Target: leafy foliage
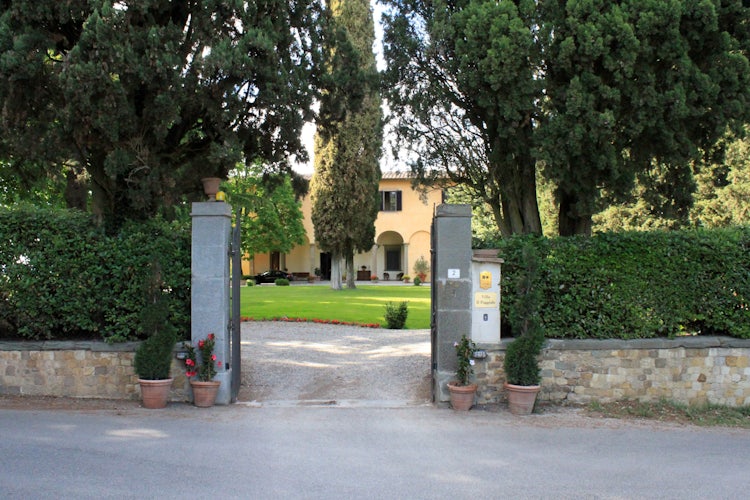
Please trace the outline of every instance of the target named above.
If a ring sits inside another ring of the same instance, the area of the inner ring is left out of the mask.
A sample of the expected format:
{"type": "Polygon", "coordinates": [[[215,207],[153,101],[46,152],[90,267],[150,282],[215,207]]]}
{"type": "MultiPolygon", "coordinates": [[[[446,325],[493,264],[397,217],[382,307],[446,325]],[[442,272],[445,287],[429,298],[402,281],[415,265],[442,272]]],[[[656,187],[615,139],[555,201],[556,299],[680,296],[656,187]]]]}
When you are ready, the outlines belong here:
{"type": "Polygon", "coordinates": [[[161,206],[175,204],[183,194],[199,194],[201,177],[223,177],[239,161],[262,159],[280,168],[291,156],[306,157],[298,134],[305,120],[311,117],[310,107],[315,89],[314,70],[320,59],[321,24],[319,3],[307,0],[252,2],[204,1],[200,2],[73,0],[69,2],[12,0],[5,3],[0,18],[0,102],[4,134],[0,142],[0,154],[20,177],[33,179],[46,177],[48,172],[60,173],[64,164],[85,171],[93,197],[93,210],[117,229],[123,220],[149,218],[161,206]]]}
{"type": "Polygon", "coordinates": [[[182,332],[188,332],[190,309],[190,233],[186,222],[168,223],[159,218],[140,224],[128,223],[115,236],[107,236],[96,227],[90,216],[78,211],[24,207],[12,210],[0,209],[0,329],[0,333],[30,339],[51,339],[85,337],[101,337],[111,341],[133,340],[147,336],[141,321],[141,313],[146,305],[152,263],[158,262],[161,269],[162,293],[168,296],[169,322],[182,332]]]}
{"type": "Polygon", "coordinates": [[[177,338],[174,330],[165,328],[160,330],[156,333],[141,343],[136,350],[134,361],[134,368],[140,379],[148,380],[162,380],[170,378],[170,372],[172,356],[173,351],[177,338]]]}
{"type": "MultiPolygon", "coordinates": [[[[588,238],[530,239],[542,258],[535,285],[541,293],[539,320],[549,338],[633,338],[670,337],[687,334],[719,334],[750,339],[750,273],[750,227],[725,229],[613,234],[607,233],[588,238]]],[[[522,270],[524,237],[502,240],[500,254],[505,260],[503,271],[503,317],[512,316],[518,302],[516,277],[522,270]]]]}
{"type": "Polygon", "coordinates": [[[514,305],[510,313],[510,321],[517,337],[507,348],[504,360],[504,369],[508,383],[516,385],[529,386],[538,385],[541,379],[538,359],[545,337],[539,316],[541,303],[541,295],[538,286],[538,278],[540,263],[537,251],[531,243],[527,243],[522,249],[521,256],[522,260],[520,269],[517,273],[515,290],[516,298],[514,305]]]}
{"type": "Polygon", "coordinates": [[[204,382],[213,380],[217,373],[217,364],[221,367],[221,362],[217,361],[217,357],[214,353],[215,343],[215,335],[211,332],[206,339],[202,339],[197,342],[197,353],[195,346],[189,343],[183,344],[187,352],[185,363],[187,368],[185,376],[189,378],[197,376],[199,381],[204,382]]]}
{"type": "Polygon", "coordinates": [[[385,316],[384,316],[386,323],[388,329],[403,329],[405,325],[408,315],[408,301],[402,301],[398,303],[390,302],[390,301],[385,304],[385,316]]]}
{"type": "Polygon", "coordinates": [[[542,168],[546,179],[554,181],[558,204],[558,230],[562,235],[591,233],[591,216],[599,210],[603,193],[618,197],[630,191],[637,177],[647,180],[655,164],[666,171],[653,184],[672,192],[649,191],[665,203],[684,200],[694,186],[689,165],[716,142],[729,126],[736,129],[747,120],[750,96],[749,34],[746,28],[749,12],[743,1],[696,2],[685,0],[640,0],[568,2],[554,1],[437,0],[433,2],[388,0],[384,26],[385,92],[394,117],[394,128],[398,140],[395,148],[426,183],[443,178],[468,186],[474,199],[488,205],[502,234],[542,233],[536,190],[537,168],[542,168]]]}
{"type": "Polygon", "coordinates": [[[457,366],[456,375],[459,385],[466,386],[470,384],[470,379],[474,372],[473,370],[474,362],[473,357],[476,346],[474,342],[468,339],[464,333],[459,342],[454,343],[457,359],[457,366]]]}
{"type": "Polygon", "coordinates": [[[315,140],[315,170],[311,183],[312,217],[316,243],[332,255],[331,288],[341,288],[340,260],[346,259],[348,281],[347,288],[355,288],[355,276],[353,258],[355,252],[371,250],[375,236],[374,222],[379,211],[378,188],[381,175],[379,166],[382,138],[381,114],[374,55],[372,49],[374,38],[373,20],[368,0],[337,0],[329,3],[332,23],[338,35],[333,45],[325,47],[329,59],[327,85],[323,92],[320,115],[324,119],[319,122],[315,140]]]}
{"type": "Polygon", "coordinates": [[[230,174],[229,180],[221,185],[227,192],[228,200],[236,210],[242,210],[241,227],[241,246],[243,254],[251,257],[258,253],[275,252],[289,253],[294,246],[304,243],[306,234],[300,204],[295,195],[290,176],[264,174],[262,166],[258,164],[248,167],[239,163],[230,174]]]}
{"type": "Polygon", "coordinates": [[[141,313],[141,328],[149,337],[139,345],[136,351],[134,361],[134,368],[140,379],[153,380],[161,380],[170,378],[172,354],[177,338],[176,331],[169,321],[168,295],[164,294],[160,266],[155,261],[150,267],[151,276],[146,287],[146,303],[141,313]]]}

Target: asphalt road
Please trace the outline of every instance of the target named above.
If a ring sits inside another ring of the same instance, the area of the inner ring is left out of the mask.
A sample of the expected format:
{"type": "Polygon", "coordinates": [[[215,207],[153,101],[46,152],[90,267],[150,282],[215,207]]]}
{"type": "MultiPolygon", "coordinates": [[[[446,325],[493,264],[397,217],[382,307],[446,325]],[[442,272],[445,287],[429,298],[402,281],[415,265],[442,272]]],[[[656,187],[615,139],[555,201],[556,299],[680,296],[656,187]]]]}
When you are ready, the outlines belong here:
{"type": "Polygon", "coordinates": [[[185,405],[172,405],[164,411],[137,409],[96,411],[0,410],[0,498],[257,498],[458,499],[537,498],[666,499],[746,498],[750,482],[750,432],[652,425],[553,414],[526,418],[480,411],[462,413],[429,407],[390,409],[324,407],[251,407],[238,405],[200,409],[185,405]]]}
{"type": "Polygon", "coordinates": [[[18,403],[0,407],[0,499],[84,498],[421,499],[498,499],[502,498],[607,499],[746,499],[750,488],[750,430],[706,429],[651,421],[622,421],[590,417],[575,408],[552,408],[528,417],[514,417],[502,407],[489,411],[458,412],[429,405],[429,333],[265,323],[243,324],[243,385],[239,404],[207,409],[172,403],[164,410],[144,410],[134,402],[100,405],[18,403]]]}

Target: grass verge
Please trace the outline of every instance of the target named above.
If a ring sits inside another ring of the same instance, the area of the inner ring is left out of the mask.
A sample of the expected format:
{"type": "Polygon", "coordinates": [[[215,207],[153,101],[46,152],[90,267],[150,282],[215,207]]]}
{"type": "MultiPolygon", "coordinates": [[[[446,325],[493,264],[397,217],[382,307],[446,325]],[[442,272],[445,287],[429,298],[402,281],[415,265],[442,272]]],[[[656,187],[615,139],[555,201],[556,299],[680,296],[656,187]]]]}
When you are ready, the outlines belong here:
{"type": "Polygon", "coordinates": [[[667,400],[661,400],[653,403],[643,403],[635,401],[622,401],[610,403],[593,402],[588,405],[587,409],[590,414],[603,417],[624,419],[631,418],[639,418],[709,427],[716,426],[750,428],[750,406],[738,407],[730,407],[710,404],[694,406],[686,405],[667,400]]]}
{"type": "Polygon", "coordinates": [[[405,329],[428,329],[430,325],[430,288],[423,286],[359,286],[354,290],[346,289],[336,291],[324,286],[297,286],[279,287],[271,285],[243,287],[241,291],[241,316],[255,320],[266,320],[282,318],[298,318],[310,321],[316,320],[335,321],[368,325],[377,324],[384,325],[385,304],[389,302],[408,301],[408,317],[405,325],[405,329]]]}

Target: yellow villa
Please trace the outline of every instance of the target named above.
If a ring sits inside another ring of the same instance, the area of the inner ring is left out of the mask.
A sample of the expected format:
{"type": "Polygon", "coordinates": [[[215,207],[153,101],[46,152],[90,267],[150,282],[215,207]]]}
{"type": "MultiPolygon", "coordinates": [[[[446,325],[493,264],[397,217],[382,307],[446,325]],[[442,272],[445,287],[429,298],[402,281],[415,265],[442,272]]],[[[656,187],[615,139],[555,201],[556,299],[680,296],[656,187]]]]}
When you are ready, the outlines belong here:
{"type": "MultiPolygon", "coordinates": [[[[376,234],[371,251],[355,255],[354,262],[358,280],[369,280],[371,276],[377,276],[379,280],[399,280],[402,275],[414,276],[414,264],[420,257],[430,262],[430,235],[434,207],[445,200],[442,188],[430,188],[424,195],[411,187],[411,174],[399,172],[384,172],[380,184],[381,209],[375,222],[376,234]]],[[[311,204],[309,195],[303,198],[301,205],[306,233],[306,242],[286,254],[276,252],[255,255],[253,259],[243,262],[243,275],[255,275],[271,269],[283,269],[301,279],[314,274],[317,269],[323,279],[329,279],[331,266],[330,254],[324,252],[316,246],[311,218],[311,204]]],[[[427,281],[431,280],[428,272],[427,281]]]]}

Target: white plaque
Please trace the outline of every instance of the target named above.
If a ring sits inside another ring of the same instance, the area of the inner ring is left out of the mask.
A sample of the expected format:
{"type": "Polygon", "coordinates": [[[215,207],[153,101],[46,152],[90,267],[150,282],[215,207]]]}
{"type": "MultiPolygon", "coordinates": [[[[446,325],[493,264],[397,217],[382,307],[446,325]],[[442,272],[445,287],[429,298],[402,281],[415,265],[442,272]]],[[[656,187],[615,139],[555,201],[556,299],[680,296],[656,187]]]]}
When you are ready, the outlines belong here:
{"type": "Polygon", "coordinates": [[[460,269],[448,269],[448,279],[460,279],[460,269]]]}

